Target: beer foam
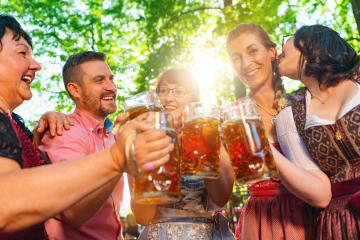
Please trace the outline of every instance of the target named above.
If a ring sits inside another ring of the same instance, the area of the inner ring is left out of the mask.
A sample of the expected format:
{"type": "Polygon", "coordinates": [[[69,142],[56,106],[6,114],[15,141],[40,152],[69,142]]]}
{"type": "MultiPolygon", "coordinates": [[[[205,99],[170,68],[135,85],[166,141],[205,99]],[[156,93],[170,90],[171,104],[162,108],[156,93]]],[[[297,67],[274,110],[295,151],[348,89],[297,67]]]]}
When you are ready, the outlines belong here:
{"type": "Polygon", "coordinates": [[[220,121],[218,116],[214,114],[212,115],[198,115],[191,118],[189,118],[184,122],[187,123],[194,120],[201,119],[217,120],[220,121]]]}
{"type": "Polygon", "coordinates": [[[261,121],[261,118],[258,116],[251,116],[247,117],[237,116],[228,120],[223,121],[222,125],[224,126],[228,124],[237,122],[241,121],[252,120],[261,121]]]}

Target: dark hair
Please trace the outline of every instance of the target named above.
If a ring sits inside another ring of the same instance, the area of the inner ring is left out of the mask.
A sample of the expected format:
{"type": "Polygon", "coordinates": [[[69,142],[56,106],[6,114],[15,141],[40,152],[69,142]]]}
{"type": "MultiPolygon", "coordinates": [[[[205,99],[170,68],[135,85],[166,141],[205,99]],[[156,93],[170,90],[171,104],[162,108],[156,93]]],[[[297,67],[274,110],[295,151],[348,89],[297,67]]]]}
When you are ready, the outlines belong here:
{"type": "Polygon", "coordinates": [[[1,40],[4,36],[7,28],[13,31],[13,39],[17,41],[22,37],[23,37],[30,46],[32,49],[32,41],[30,36],[25,31],[21,26],[19,22],[13,17],[9,15],[0,14],[0,52],[2,49],[2,44],[1,40]]]}
{"type": "Polygon", "coordinates": [[[82,85],[80,72],[78,68],[80,64],[90,61],[98,60],[102,61],[106,61],[106,57],[104,53],[92,51],[84,51],[70,56],[63,67],[62,71],[63,81],[66,89],[70,95],[71,96],[67,88],[67,84],[71,82],[74,82],[80,85],[82,85]]]}
{"type": "Polygon", "coordinates": [[[338,33],[332,29],[328,27],[320,25],[313,25],[309,26],[304,26],[297,30],[294,37],[294,46],[302,53],[299,62],[299,77],[301,80],[301,73],[303,69],[306,76],[313,76],[318,80],[319,84],[326,87],[335,86],[342,81],[346,79],[357,80],[354,78],[358,77],[358,73],[360,64],[360,58],[352,47],[344,39],[340,37],[338,33]]]}
{"type": "MultiPolygon", "coordinates": [[[[267,33],[261,26],[254,24],[241,24],[229,32],[227,39],[227,45],[232,41],[237,38],[242,34],[249,33],[257,36],[258,38],[267,49],[276,48],[276,44],[272,41],[267,33]]],[[[278,65],[278,61],[274,60],[272,63],[273,79],[272,84],[275,92],[274,107],[279,110],[282,106],[279,105],[279,100],[285,96],[285,90],[282,81],[282,79],[279,73],[278,65]]],[[[234,82],[235,89],[241,91],[241,84],[234,82]]]]}
{"type": "Polygon", "coordinates": [[[158,91],[158,87],[164,82],[173,83],[178,84],[184,87],[190,93],[192,97],[192,101],[199,101],[200,97],[199,88],[194,76],[187,70],[183,68],[171,68],[166,70],[159,74],[159,76],[156,81],[156,88],[158,91]]]}

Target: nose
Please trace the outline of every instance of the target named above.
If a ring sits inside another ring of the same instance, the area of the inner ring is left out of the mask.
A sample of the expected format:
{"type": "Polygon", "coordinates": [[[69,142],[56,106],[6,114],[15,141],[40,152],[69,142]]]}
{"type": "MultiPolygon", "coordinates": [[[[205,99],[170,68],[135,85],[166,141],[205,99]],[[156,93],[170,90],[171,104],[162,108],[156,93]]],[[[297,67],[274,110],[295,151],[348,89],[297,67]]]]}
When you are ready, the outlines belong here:
{"type": "Polygon", "coordinates": [[[30,67],[29,68],[35,72],[40,71],[41,69],[41,65],[32,57],[31,56],[31,60],[30,67]]]}
{"type": "Polygon", "coordinates": [[[168,94],[162,97],[162,104],[167,104],[172,103],[176,101],[176,99],[173,94],[171,90],[168,94]]]}
{"type": "Polygon", "coordinates": [[[251,57],[247,56],[244,56],[242,59],[242,68],[246,70],[249,66],[251,62],[251,57]]]}
{"type": "Polygon", "coordinates": [[[108,79],[106,82],[105,89],[111,91],[116,92],[117,88],[115,83],[112,79],[108,79]]]}

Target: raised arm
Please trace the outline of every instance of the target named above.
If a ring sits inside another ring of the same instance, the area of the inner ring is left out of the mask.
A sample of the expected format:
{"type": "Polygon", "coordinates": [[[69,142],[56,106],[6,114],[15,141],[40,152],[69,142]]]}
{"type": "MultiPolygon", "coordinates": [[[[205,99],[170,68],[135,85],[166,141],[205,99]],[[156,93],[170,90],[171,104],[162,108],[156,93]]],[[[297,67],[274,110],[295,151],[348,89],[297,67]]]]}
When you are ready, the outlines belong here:
{"type": "Polygon", "coordinates": [[[228,201],[231,195],[235,177],[234,172],[231,165],[230,159],[223,145],[221,145],[220,152],[220,175],[218,179],[205,179],[205,183],[206,189],[211,199],[217,206],[221,207],[225,205],[228,201]]]}
{"type": "Polygon", "coordinates": [[[126,125],[118,137],[117,141],[110,149],[84,157],[75,161],[61,163],[27,169],[20,169],[19,164],[10,158],[4,157],[0,157],[0,197],[0,231],[8,232],[22,229],[43,221],[65,210],[87,195],[100,188],[117,178],[124,171],[128,171],[128,165],[124,157],[124,145],[126,137],[130,131],[135,130],[146,131],[138,134],[136,140],[144,141],[144,148],[139,146],[137,149],[137,164],[141,170],[146,171],[145,163],[150,164],[155,168],[166,162],[169,157],[168,153],[172,150],[172,146],[170,138],[165,135],[165,133],[157,130],[149,130],[149,126],[143,123],[137,122],[133,122],[126,125]],[[146,140],[155,138],[162,139],[164,144],[162,150],[147,147],[152,145],[146,140]]]}

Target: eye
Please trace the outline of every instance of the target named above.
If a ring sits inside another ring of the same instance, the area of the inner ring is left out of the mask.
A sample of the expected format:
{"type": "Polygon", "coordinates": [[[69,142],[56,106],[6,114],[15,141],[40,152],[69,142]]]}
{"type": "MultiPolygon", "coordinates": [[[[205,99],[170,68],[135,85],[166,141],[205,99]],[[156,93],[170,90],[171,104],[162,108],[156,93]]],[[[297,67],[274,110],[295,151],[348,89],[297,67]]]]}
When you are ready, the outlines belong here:
{"type": "Polygon", "coordinates": [[[179,97],[183,97],[186,93],[186,90],[183,88],[175,88],[174,90],[174,94],[179,97]]]}
{"type": "Polygon", "coordinates": [[[26,52],[25,51],[21,51],[18,53],[24,56],[26,56],[26,52]]]}
{"type": "Polygon", "coordinates": [[[255,48],[251,48],[249,51],[250,56],[251,55],[255,54],[258,50],[255,48]]]}
{"type": "Polygon", "coordinates": [[[104,78],[96,78],[95,81],[95,83],[100,84],[104,81],[104,78]]]}
{"type": "Polygon", "coordinates": [[[241,57],[237,56],[232,58],[232,63],[235,64],[242,62],[241,61],[241,57]]]}
{"type": "Polygon", "coordinates": [[[158,93],[160,94],[158,95],[166,95],[168,93],[168,89],[166,88],[160,88],[158,93]]]}

